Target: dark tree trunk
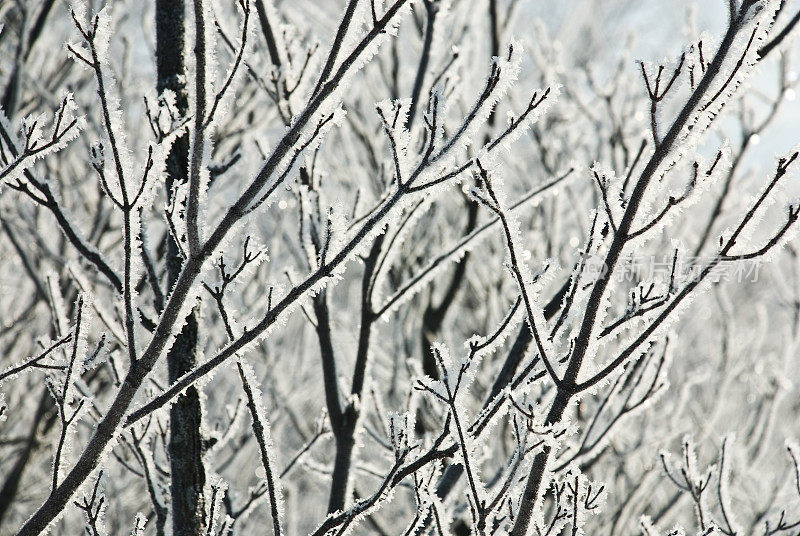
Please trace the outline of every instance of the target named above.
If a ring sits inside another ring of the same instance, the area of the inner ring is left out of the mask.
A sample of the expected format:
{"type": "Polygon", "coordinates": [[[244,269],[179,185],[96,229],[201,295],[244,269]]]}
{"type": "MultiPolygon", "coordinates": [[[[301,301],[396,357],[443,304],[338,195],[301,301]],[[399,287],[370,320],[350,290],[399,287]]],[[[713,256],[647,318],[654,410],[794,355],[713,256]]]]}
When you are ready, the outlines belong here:
{"type": "MultiPolygon", "coordinates": [[[[169,448],[171,469],[171,505],[173,534],[177,536],[202,535],[206,524],[204,495],[205,473],[203,461],[203,439],[201,435],[202,414],[198,391],[195,387],[191,387],[180,396],[170,410],[171,423],[169,448]]],[[[185,8],[183,0],[156,0],[156,32],[157,86],[159,94],[168,89],[175,92],[178,111],[182,116],[188,112],[188,98],[185,85],[186,71],[183,51],[185,43],[185,8]]],[[[181,331],[167,355],[169,380],[171,384],[197,364],[197,315],[195,310],[186,320],[181,331]]],[[[174,184],[187,181],[189,142],[188,135],[184,134],[175,141],[167,161],[167,174],[166,185],[167,195],[171,197],[174,184]]],[[[166,260],[169,290],[174,285],[182,267],[182,262],[178,246],[168,233],[166,260]]]]}
{"type": "Polygon", "coordinates": [[[355,444],[354,436],[356,423],[358,416],[356,412],[349,408],[342,417],[345,421],[344,428],[335,436],[336,444],[336,451],[331,483],[331,489],[329,499],[328,512],[332,513],[345,509],[347,502],[347,492],[352,462],[352,455],[355,444]]]}

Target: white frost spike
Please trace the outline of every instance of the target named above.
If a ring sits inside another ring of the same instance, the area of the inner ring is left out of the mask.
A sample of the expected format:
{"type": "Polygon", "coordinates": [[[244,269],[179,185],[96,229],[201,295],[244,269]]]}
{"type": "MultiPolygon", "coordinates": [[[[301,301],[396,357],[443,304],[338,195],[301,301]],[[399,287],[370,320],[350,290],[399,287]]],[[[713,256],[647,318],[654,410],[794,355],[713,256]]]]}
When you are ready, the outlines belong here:
{"type": "MultiPolygon", "coordinates": [[[[152,164],[146,180],[147,181],[137,202],[137,207],[148,207],[153,206],[156,197],[165,182],[166,162],[171,150],[172,146],[176,139],[183,134],[185,127],[181,127],[173,130],[158,144],[150,144],[147,151],[151,151],[152,164]]],[[[141,176],[135,176],[134,179],[138,182],[146,177],[141,176]]]]}
{"type": "Polygon", "coordinates": [[[134,524],[133,528],[130,534],[132,536],[140,536],[143,534],[145,527],[147,523],[147,518],[142,512],[137,512],[135,517],[134,524]]]}
{"type": "Polygon", "coordinates": [[[283,493],[281,481],[277,472],[278,465],[276,456],[275,454],[277,450],[273,442],[271,435],[271,430],[267,416],[266,407],[264,403],[258,381],[252,368],[246,361],[240,359],[239,363],[242,374],[252,393],[252,402],[257,416],[263,427],[263,440],[268,459],[269,468],[264,467],[265,471],[270,471],[272,474],[272,484],[274,491],[276,503],[274,506],[278,513],[278,519],[281,525],[284,525],[285,515],[283,493]]]}
{"type": "Polygon", "coordinates": [[[606,498],[605,485],[599,482],[591,481],[575,466],[571,466],[558,480],[559,486],[563,486],[560,496],[567,509],[573,511],[573,518],[569,523],[572,527],[571,535],[581,536],[585,535],[584,526],[588,516],[599,514],[606,498]]]}
{"type": "Polygon", "coordinates": [[[91,353],[88,353],[82,364],[82,374],[95,369],[106,361],[107,357],[107,351],[104,350],[106,337],[103,333],[100,339],[95,346],[91,353]]]}
{"type": "MultiPolygon", "coordinates": [[[[314,118],[309,124],[316,124],[319,119],[327,116],[340,106],[352,80],[378,51],[382,45],[388,41],[396,32],[401,20],[410,13],[412,6],[408,3],[403,3],[388,23],[384,31],[361,50],[359,54],[352,58],[352,63],[344,73],[339,84],[332,90],[330,95],[320,107],[314,118]]],[[[354,30],[361,27],[359,20],[368,20],[370,8],[366,4],[364,8],[356,10],[356,16],[351,23],[350,28],[342,45],[339,60],[349,57],[355,49],[354,38],[360,41],[363,35],[354,30]]],[[[332,71],[332,76],[340,70],[341,66],[336,66],[332,71]]]]}
{"type": "MultiPolygon", "coordinates": [[[[80,301],[84,301],[80,311],[81,317],[81,323],[79,336],[77,342],[75,342],[75,361],[72,373],[71,383],[79,381],[81,372],[87,365],[91,366],[91,362],[97,359],[101,346],[98,345],[93,351],[89,352],[86,334],[89,327],[93,325],[92,308],[91,304],[95,300],[91,293],[81,294],[74,306],[73,310],[77,311],[79,306],[80,301]]],[[[75,397],[79,395],[70,387],[67,392],[67,403],[71,403],[75,401],[75,397]]],[[[71,355],[74,341],[70,341],[70,345],[65,346],[71,355]]],[[[73,324],[73,338],[76,330],[76,328],[73,324]]]]}
{"type": "Polygon", "coordinates": [[[70,7],[71,11],[75,13],[75,18],[79,21],[84,21],[86,18],[87,9],[87,5],[85,0],[72,0],[70,3],[70,7]]]}
{"type": "Polygon", "coordinates": [[[348,218],[347,220],[348,208],[340,201],[335,201],[329,209],[328,216],[330,224],[330,233],[327,259],[332,258],[332,252],[338,252],[342,250],[345,245],[345,240],[347,236],[348,218]]]}
{"type": "MultiPolygon", "coordinates": [[[[728,459],[721,459],[721,464],[719,469],[718,498],[720,503],[724,509],[725,514],[725,520],[731,530],[730,531],[735,534],[740,534],[744,533],[744,528],[739,524],[735,518],[735,510],[732,505],[729,488],[731,475],[730,462],[724,463],[728,459]]],[[[736,437],[732,434],[724,438],[722,455],[729,459],[734,443],[736,437]]]]}
{"type": "Polygon", "coordinates": [[[525,314],[520,300],[513,312],[511,311],[499,322],[493,332],[485,336],[474,335],[465,342],[465,348],[469,349],[474,345],[486,345],[475,354],[480,357],[490,355],[505,342],[522,320],[525,314]],[[496,335],[495,340],[490,338],[496,335]],[[506,322],[505,326],[502,322],[506,322]]]}
{"type": "Polygon", "coordinates": [[[439,83],[431,92],[426,111],[424,113],[424,123],[431,125],[436,125],[436,129],[433,133],[433,142],[438,145],[444,136],[444,122],[445,112],[447,108],[447,101],[445,93],[445,89],[443,85],[439,83]],[[434,118],[439,118],[435,122],[434,118]]]}
{"type": "Polygon", "coordinates": [[[97,28],[94,37],[94,43],[97,53],[98,59],[101,64],[107,64],[108,60],[108,51],[110,42],[111,30],[111,19],[110,10],[112,4],[108,3],[96,14],[97,20],[97,28]]]}
{"type": "MultiPolygon", "coordinates": [[[[206,78],[209,83],[208,106],[212,105],[227,82],[229,84],[222,97],[216,104],[217,108],[212,119],[212,124],[218,123],[221,119],[230,117],[230,111],[241,82],[247,70],[245,66],[248,60],[248,51],[254,41],[254,27],[255,13],[250,13],[246,21],[241,10],[237,8],[236,13],[237,26],[235,30],[231,30],[231,37],[236,36],[233,44],[235,51],[227,50],[230,52],[231,60],[220,73],[218,69],[208,69],[206,78]],[[236,58],[242,47],[241,39],[244,33],[245,46],[237,66],[236,58]],[[235,66],[236,70],[231,79],[231,71],[235,66]],[[247,21],[247,28],[243,27],[247,21]],[[217,74],[223,74],[219,78],[217,74]]],[[[219,6],[210,2],[205,2],[208,7],[206,20],[214,23],[206,22],[207,48],[213,48],[212,52],[216,57],[216,51],[220,46],[217,42],[218,31],[214,31],[214,26],[221,24],[218,16],[212,15],[213,11],[222,12],[219,6]]],[[[279,20],[277,17],[269,20],[279,20]]],[[[211,111],[207,107],[207,112],[211,111]]]]}
{"type": "MultiPolygon", "coordinates": [[[[82,44],[77,51],[88,61],[92,61],[92,54],[86,47],[92,47],[96,53],[100,71],[95,74],[101,80],[95,80],[97,84],[102,83],[104,91],[101,95],[105,100],[103,111],[109,115],[103,118],[105,130],[105,137],[102,141],[106,155],[113,155],[113,167],[110,162],[111,158],[106,158],[107,167],[104,171],[109,180],[109,187],[115,187],[113,193],[119,196],[122,192],[122,181],[126,182],[126,194],[130,195],[131,183],[136,168],[131,161],[131,155],[127,145],[125,124],[119,98],[116,94],[116,81],[110,68],[107,55],[112,28],[109,4],[95,15],[97,26],[93,34],[90,34],[94,25],[94,20],[85,23],[76,11],[76,19],[81,26],[81,31],[88,34],[92,40],[90,44],[82,44]],[[112,176],[117,180],[110,180],[112,176]]],[[[80,64],[85,64],[82,60],[75,56],[75,60],[80,64]]]]}
{"type": "MultiPolygon", "coordinates": [[[[494,228],[499,222],[498,218],[493,218],[462,239],[449,250],[441,255],[434,258],[427,264],[418,270],[417,275],[411,278],[391,297],[387,301],[386,309],[380,309],[382,318],[386,319],[389,313],[393,312],[425,288],[428,283],[451,264],[462,259],[465,253],[473,251],[485,240],[496,236],[494,228]]],[[[548,189],[547,184],[532,189],[507,208],[508,212],[519,212],[540,200],[548,189]]],[[[403,232],[395,241],[397,243],[410,234],[409,229],[415,220],[419,218],[435,200],[436,196],[432,195],[425,198],[424,202],[415,208],[415,213],[412,220],[405,226],[403,232]]],[[[399,255],[401,248],[395,246],[387,256],[386,266],[391,266],[390,262],[399,255]]],[[[385,281],[386,269],[379,276],[376,286],[379,290],[385,281]]],[[[381,298],[380,294],[376,293],[376,298],[381,298]]]]}
{"type": "Polygon", "coordinates": [[[98,142],[94,142],[90,147],[90,162],[93,167],[98,170],[103,170],[105,163],[105,150],[103,144],[98,142]]]}
{"type": "Polygon", "coordinates": [[[398,453],[401,453],[409,448],[413,444],[412,442],[415,419],[414,413],[406,412],[401,413],[391,412],[389,415],[389,430],[390,440],[392,445],[398,453]]]}
{"type": "Polygon", "coordinates": [[[20,128],[26,136],[26,144],[29,146],[34,146],[39,145],[42,141],[43,136],[42,125],[45,119],[45,113],[41,113],[36,115],[28,115],[22,120],[20,128]]]}
{"type": "Polygon", "coordinates": [[[69,321],[66,315],[66,309],[61,292],[58,275],[51,270],[45,277],[47,283],[48,297],[50,302],[51,312],[58,335],[64,335],[68,330],[69,321]]]}
{"type": "Polygon", "coordinates": [[[65,92],[60,98],[60,107],[53,115],[50,130],[45,134],[43,125],[46,115],[42,114],[28,116],[21,121],[19,131],[23,134],[24,141],[17,137],[11,123],[0,109],[0,129],[13,149],[14,158],[5,158],[5,166],[0,168],[0,183],[19,181],[25,182],[23,171],[31,168],[36,161],[61,150],[77,137],[85,125],[85,117],[76,115],[76,107],[71,92],[65,92]]]}
{"type": "Polygon", "coordinates": [[[711,124],[745,80],[752,76],[759,58],[758,51],[767,37],[776,12],[781,2],[777,0],[769,0],[759,5],[760,9],[749,9],[748,14],[748,22],[744,23],[731,47],[725,62],[715,81],[682,131],[678,144],[680,150],[660,164],[660,171],[667,170],[684,156],[692,153],[707,132],[711,124]]]}
{"type": "Polygon", "coordinates": [[[685,436],[683,440],[683,445],[685,461],[685,466],[687,477],[691,482],[696,483],[699,481],[701,477],[698,472],[697,464],[696,451],[693,439],[689,436],[685,436]]]}
{"type": "MultiPolygon", "coordinates": [[[[499,101],[518,78],[522,56],[522,46],[518,43],[511,42],[508,49],[508,56],[494,57],[490,70],[490,74],[487,78],[484,90],[489,90],[488,95],[482,93],[481,98],[467,115],[463,123],[448,140],[439,155],[450,155],[457,154],[463,149],[472,145],[475,136],[485,123],[499,101]]],[[[483,148],[478,158],[486,158],[489,149],[483,148]]],[[[438,173],[439,169],[434,169],[434,173],[438,173]]]]}
{"type": "MultiPolygon", "coordinates": [[[[117,341],[123,346],[127,343],[124,329],[110,309],[104,304],[102,300],[91,299],[86,301],[97,314],[99,319],[117,341]]],[[[78,265],[69,262],[67,269],[82,293],[86,295],[91,295],[91,290],[92,286],[78,265]]]]}
{"type": "MultiPolygon", "coordinates": [[[[512,113],[509,126],[515,125],[513,130],[509,134],[504,136],[499,146],[507,156],[512,154],[512,145],[523,136],[528,129],[541,118],[558,99],[561,91],[561,84],[554,83],[546,88],[538,90],[533,94],[532,101],[538,103],[535,108],[526,114],[523,118],[517,117],[512,113]]],[[[487,156],[493,156],[489,153],[487,156]]]]}
{"type": "MultiPolygon", "coordinates": [[[[518,259],[517,266],[521,276],[523,286],[520,290],[531,301],[531,311],[525,311],[533,316],[531,320],[536,328],[542,330],[547,324],[543,315],[544,307],[539,297],[542,291],[542,281],[538,281],[534,277],[525,261],[519,258],[519,253],[522,249],[523,240],[521,236],[519,220],[507,209],[505,201],[505,192],[500,182],[494,181],[494,189],[497,193],[497,198],[499,205],[499,210],[506,216],[511,241],[505,240],[509,253],[513,249],[518,259]]],[[[549,356],[556,355],[552,343],[546,338],[542,336],[541,341],[545,353],[549,356]]]]}
{"type": "Polygon", "coordinates": [[[376,105],[384,130],[389,138],[393,157],[397,159],[396,162],[392,162],[390,169],[399,168],[400,180],[408,180],[412,167],[412,161],[409,157],[409,148],[411,137],[406,125],[411,104],[411,98],[407,98],[394,101],[382,101],[376,105]]]}

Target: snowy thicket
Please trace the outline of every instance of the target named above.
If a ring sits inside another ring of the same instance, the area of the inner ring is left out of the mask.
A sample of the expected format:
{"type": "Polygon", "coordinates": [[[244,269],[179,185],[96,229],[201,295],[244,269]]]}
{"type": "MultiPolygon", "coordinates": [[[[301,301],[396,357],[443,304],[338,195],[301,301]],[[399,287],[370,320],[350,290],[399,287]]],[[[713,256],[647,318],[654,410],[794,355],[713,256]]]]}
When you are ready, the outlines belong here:
{"type": "Polygon", "coordinates": [[[796,384],[800,331],[800,257],[794,237],[800,206],[795,199],[800,137],[769,136],[795,98],[794,28],[800,19],[799,3],[776,0],[703,1],[685,13],[668,2],[582,1],[541,3],[511,0],[202,0],[184,1],[10,0],[0,8],[0,535],[71,534],[439,534],[609,534],[797,534],[800,529],[800,393],[796,384]]]}

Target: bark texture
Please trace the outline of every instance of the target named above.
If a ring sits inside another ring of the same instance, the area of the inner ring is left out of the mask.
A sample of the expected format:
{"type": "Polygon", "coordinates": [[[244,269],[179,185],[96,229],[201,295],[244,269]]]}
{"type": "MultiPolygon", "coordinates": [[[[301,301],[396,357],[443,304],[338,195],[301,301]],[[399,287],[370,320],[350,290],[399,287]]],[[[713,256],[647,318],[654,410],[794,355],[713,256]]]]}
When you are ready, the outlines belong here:
{"type": "MultiPolygon", "coordinates": [[[[169,446],[171,473],[171,497],[172,531],[175,536],[201,535],[205,527],[205,503],[204,499],[205,471],[203,460],[202,410],[197,389],[191,386],[170,409],[171,428],[169,446]]],[[[157,87],[159,94],[166,90],[175,91],[178,112],[184,114],[188,113],[188,98],[185,85],[186,70],[183,52],[185,48],[185,6],[183,0],[156,0],[156,27],[157,87]]],[[[190,370],[197,364],[197,315],[195,310],[186,320],[181,331],[167,355],[169,379],[171,383],[190,370]]],[[[187,181],[189,145],[188,135],[184,134],[175,141],[167,161],[166,194],[171,197],[174,185],[187,181]]],[[[176,282],[182,266],[179,248],[172,236],[167,234],[167,255],[168,289],[172,288],[176,282]]]]}

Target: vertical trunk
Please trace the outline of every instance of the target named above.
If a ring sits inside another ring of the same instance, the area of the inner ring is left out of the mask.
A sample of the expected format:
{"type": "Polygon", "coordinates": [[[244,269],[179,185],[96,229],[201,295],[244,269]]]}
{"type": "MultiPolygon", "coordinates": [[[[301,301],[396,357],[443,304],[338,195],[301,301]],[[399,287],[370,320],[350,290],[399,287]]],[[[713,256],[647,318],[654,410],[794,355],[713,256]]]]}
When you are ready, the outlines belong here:
{"type": "Polygon", "coordinates": [[[354,437],[356,421],[359,416],[352,410],[344,412],[344,430],[341,430],[336,436],[336,451],[331,483],[331,489],[329,498],[328,513],[336,512],[344,509],[347,503],[347,493],[350,476],[352,461],[352,456],[355,443],[354,437]]]}
{"type": "MultiPolygon", "coordinates": [[[[177,536],[202,534],[205,524],[205,506],[204,499],[205,471],[203,463],[203,442],[201,434],[202,416],[198,390],[191,386],[184,394],[180,396],[170,410],[171,429],[169,447],[171,470],[171,493],[172,533],[177,536]]],[[[182,114],[188,113],[188,98],[185,87],[186,71],[183,52],[185,41],[185,9],[183,0],[156,0],[156,32],[157,86],[159,94],[167,89],[175,92],[178,111],[182,114]]],[[[193,368],[197,361],[197,315],[194,311],[186,320],[181,331],[167,355],[169,381],[173,382],[193,368]]],[[[167,161],[167,173],[166,188],[168,197],[172,195],[173,184],[187,180],[189,143],[188,135],[185,134],[176,140],[167,161]]],[[[171,235],[167,235],[167,256],[168,288],[172,288],[183,266],[178,247],[171,235]]]]}
{"type": "MultiPolygon", "coordinates": [[[[509,535],[513,536],[523,536],[527,533],[531,518],[540,490],[551,452],[550,446],[546,446],[534,457],[520,504],[518,509],[517,518],[509,535]]],[[[567,391],[559,390],[554,399],[546,419],[546,424],[550,425],[560,422],[572,396],[567,391]]]]}
{"type": "MultiPolygon", "coordinates": [[[[206,524],[204,495],[205,475],[201,429],[202,416],[198,390],[191,386],[184,394],[180,396],[170,409],[170,436],[169,447],[171,471],[171,504],[173,536],[197,536],[203,533],[206,524]]],[[[197,318],[195,312],[188,318],[167,357],[170,383],[179,377],[190,370],[196,362],[197,318]]]]}
{"type": "MultiPolygon", "coordinates": [[[[355,435],[360,412],[359,405],[349,402],[343,408],[340,403],[335,366],[335,357],[332,344],[329,311],[324,291],[314,299],[314,308],[317,319],[317,329],[323,363],[323,369],[326,392],[326,397],[331,425],[336,441],[335,460],[332,475],[328,509],[328,513],[344,510],[347,505],[348,484],[352,467],[352,459],[355,443],[355,435]]],[[[371,248],[370,253],[364,261],[364,272],[362,278],[362,298],[359,335],[351,391],[351,396],[361,399],[366,378],[366,373],[372,325],[376,319],[372,306],[372,291],[373,277],[382,248],[385,234],[377,237],[371,248]]]]}

